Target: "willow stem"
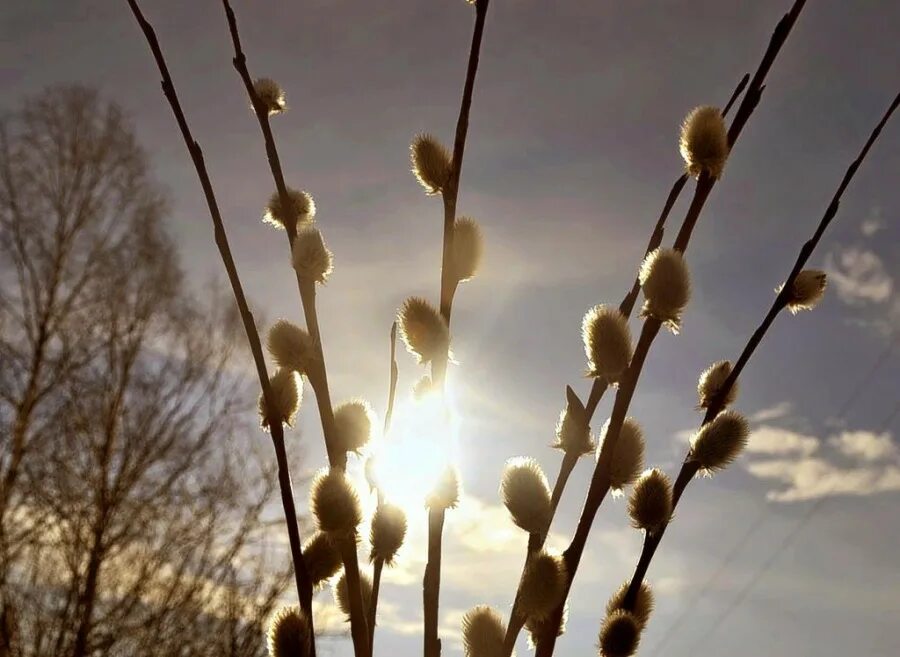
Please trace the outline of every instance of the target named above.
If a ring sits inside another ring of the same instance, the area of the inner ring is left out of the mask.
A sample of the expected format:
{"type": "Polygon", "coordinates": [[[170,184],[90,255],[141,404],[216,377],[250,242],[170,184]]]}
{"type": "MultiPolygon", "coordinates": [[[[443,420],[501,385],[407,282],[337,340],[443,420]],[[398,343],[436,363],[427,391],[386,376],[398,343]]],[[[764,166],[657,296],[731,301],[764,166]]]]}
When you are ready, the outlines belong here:
{"type": "MultiPolygon", "coordinates": [[[[253,358],[269,417],[275,417],[273,398],[259,336],[252,313],[249,308],[231,251],[224,225],[200,145],[193,137],[182,108],[154,29],[144,16],[136,0],[128,0],[129,6],[147,41],[161,75],[163,92],[171,108],[197,173],[207,204],[214,229],[215,242],[221,257],[242,321],[253,358]]],[[[270,423],[270,431],[276,456],[280,494],[285,516],[296,586],[301,607],[309,619],[311,634],[313,629],[312,596],[312,584],[302,554],[302,547],[284,439],[282,423],[270,423]]],[[[312,641],[311,656],[315,657],[315,645],[312,641]]]]}

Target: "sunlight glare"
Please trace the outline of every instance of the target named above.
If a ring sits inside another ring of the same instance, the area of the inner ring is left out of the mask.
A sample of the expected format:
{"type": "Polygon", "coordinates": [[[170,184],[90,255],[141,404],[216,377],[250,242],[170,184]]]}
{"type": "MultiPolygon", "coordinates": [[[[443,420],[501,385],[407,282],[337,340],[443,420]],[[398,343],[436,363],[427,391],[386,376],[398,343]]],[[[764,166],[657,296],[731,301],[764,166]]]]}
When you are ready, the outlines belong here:
{"type": "Polygon", "coordinates": [[[399,400],[394,412],[391,429],[382,439],[374,452],[374,471],[376,479],[387,500],[402,507],[408,515],[417,514],[423,509],[426,497],[438,481],[441,474],[448,465],[455,464],[459,423],[449,391],[445,400],[435,391],[417,398],[411,395],[407,399],[399,400]]]}

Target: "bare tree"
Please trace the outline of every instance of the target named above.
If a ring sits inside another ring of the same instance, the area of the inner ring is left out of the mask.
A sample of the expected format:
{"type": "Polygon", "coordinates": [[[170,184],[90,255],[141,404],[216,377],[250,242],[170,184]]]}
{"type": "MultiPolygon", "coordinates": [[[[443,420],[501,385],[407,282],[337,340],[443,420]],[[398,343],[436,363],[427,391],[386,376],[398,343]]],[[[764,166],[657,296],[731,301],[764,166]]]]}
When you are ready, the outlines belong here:
{"type": "Polygon", "coordinates": [[[162,228],[164,203],[121,111],[84,88],[60,88],[32,99],[0,125],[0,245],[3,255],[0,397],[0,604],[0,655],[258,655],[263,653],[262,626],[287,583],[288,573],[272,566],[276,545],[267,544],[265,515],[274,489],[274,473],[254,456],[244,381],[234,362],[235,313],[214,311],[216,304],[198,304],[189,291],[172,243],[162,228]]]}

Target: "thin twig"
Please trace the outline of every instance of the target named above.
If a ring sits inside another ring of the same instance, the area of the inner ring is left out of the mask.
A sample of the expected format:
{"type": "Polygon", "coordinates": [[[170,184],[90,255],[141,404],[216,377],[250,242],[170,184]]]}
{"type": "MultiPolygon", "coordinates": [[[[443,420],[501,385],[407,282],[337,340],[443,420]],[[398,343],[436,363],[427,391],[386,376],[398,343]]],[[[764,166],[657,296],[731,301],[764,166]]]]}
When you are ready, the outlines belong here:
{"type": "MultiPolygon", "coordinates": [[[[330,465],[341,470],[346,469],[346,454],[339,449],[336,438],[333,411],[327,377],[323,346],[318,321],[315,299],[316,291],[314,282],[301,280],[298,274],[297,280],[307,328],[316,350],[315,365],[308,370],[307,376],[316,398],[330,465]]],[[[268,161],[282,207],[291,208],[291,202],[269,120],[268,109],[257,96],[242,48],[235,14],[228,0],[222,1],[234,49],[233,65],[243,82],[262,131],[268,161]]],[[[358,558],[355,544],[342,546],[342,555],[350,605],[351,633],[356,657],[368,657],[368,632],[366,628],[366,611],[363,604],[358,558]]],[[[289,243],[292,248],[296,235],[295,218],[287,211],[285,225],[289,243]]]]}
{"type": "Polygon", "coordinates": [[[428,511],[428,541],[427,550],[428,558],[423,579],[424,638],[423,645],[423,654],[427,657],[439,657],[441,653],[441,641],[438,635],[438,618],[442,548],[442,534],[445,517],[445,510],[439,506],[428,511]]]}
{"type": "MultiPolygon", "coordinates": [[[[848,168],[817,227],[812,236],[802,247],[786,281],[777,295],[761,323],[747,342],[732,371],[707,409],[701,427],[707,424],[723,410],[728,393],[763,339],[779,313],[786,307],[793,282],[800,273],[836,214],[843,194],[884,127],[900,103],[900,94],[898,94],[872,132],[858,156],[848,168]]],[[[656,533],[646,535],[640,557],[623,604],[627,608],[633,608],[638,591],[667,526],[666,524],[656,533]]],[[[693,461],[689,449],[673,488],[673,511],[686,488],[700,467],[693,461]]]]}
{"type": "MultiPolygon", "coordinates": [[[[274,417],[271,389],[259,336],[240,281],[228,241],[227,236],[199,143],[193,138],[179,100],[164,57],[153,27],[145,18],[136,0],[128,0],[128,4],[146,38],[161,75],[163,92],[169,103],[200,180],[214,228],[215,241],[225,268],[244,327],[270,417],[274,417]]],[[[281,423],[269,423],[278,466],[278,478],[282,503],[284,510],[295,577],[301,607],[307,615],[312,629],[312,584],[302,554],[302,550],[282,427],[281,423]]],[[[314,644],[311,655],[316,653],[314,644]]]]}
{"type": "MultiPolygon", "coordinates": [[[[649,317],[645,322],[631,363],[616,396],[611,417],[575,535],[565,553],[569,589],[576,573],[592,522],[609,488],[609,465],[648,351],[660,329],[660,321],[649,317]]],[[[805,4],[805,0],[796,0],[791,9],[777,24],[761,62],[739,106],[729,131],[729,145],[733,148],[743,128],[758,103],[762,93],[766,76],[805,4]]],[[[693,197],[673,246],[676,250],[684,252],[707,199],[716,182],[705,170],[698,178],[693,197]]],[[[550,657],[555,646],[556,631],[549,631],[537,639],[536,657],[550,657]]],[[[566,595],[555,611],[549,626],[555,628],[562,617],[566,595]]]]}

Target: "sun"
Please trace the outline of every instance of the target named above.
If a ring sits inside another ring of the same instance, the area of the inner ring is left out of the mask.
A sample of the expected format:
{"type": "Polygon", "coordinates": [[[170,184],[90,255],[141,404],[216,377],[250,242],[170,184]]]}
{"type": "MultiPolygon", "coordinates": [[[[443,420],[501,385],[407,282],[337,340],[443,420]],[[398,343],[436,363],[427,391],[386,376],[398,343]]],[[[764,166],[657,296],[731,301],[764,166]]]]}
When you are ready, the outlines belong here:
{"type": "Polygon", "coordinates": [[[391,429],[373,449],[373,470],[376,481],[387,500],[401,507],[409,514],[418,513],[423,509],[426,497],[438,481],[440,476],[448,466],[458,464],[458,441],[459,423],[450,394],[443,398],[435,392],[418,397],[411,395],[407,399],[399,400],[394,410],[391,429]]]}

